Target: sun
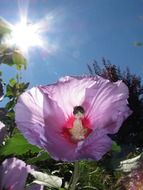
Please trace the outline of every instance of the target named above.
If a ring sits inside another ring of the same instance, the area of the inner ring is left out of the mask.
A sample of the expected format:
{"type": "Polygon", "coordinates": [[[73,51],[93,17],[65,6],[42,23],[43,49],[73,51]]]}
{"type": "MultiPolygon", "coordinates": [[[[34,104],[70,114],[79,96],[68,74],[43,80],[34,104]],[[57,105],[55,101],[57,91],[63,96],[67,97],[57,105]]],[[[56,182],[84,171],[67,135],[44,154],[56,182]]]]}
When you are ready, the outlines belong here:
{"type": "Polygon", "coordinates": [[[29,56],[29,53],[30,49],[37,47],[44,52],[46,52],[46,55],[52,54],[58,51],[58,44],[54,41],[50,39],[50,35],[54,30],[55,32],[55,15],[50,13],[46,15],[37,21],[35,22],[31,22],[29,18],[28,19],[27,14],[22,14],[21,12],[20,17],[20,21],[14,24],[8,24],[10,31],[7,35],[5,35],[2,41],[2,43],[17,50],[18,50],[26,56],[29,56]]]}
{"type": "Polygon", "coordinates": [[[42,47],[43,45],[43,41],[42,36],[39,31],[39,27],[38,24],[36,24],[28,23],[26,19],[22,19],[20,22],[12,26],[12,30],[11,35],[8,41],[9,41],[10,44],[14,45],[21,50],[25,52],[28,51],[29,48],[36,46],[42,47]]]}

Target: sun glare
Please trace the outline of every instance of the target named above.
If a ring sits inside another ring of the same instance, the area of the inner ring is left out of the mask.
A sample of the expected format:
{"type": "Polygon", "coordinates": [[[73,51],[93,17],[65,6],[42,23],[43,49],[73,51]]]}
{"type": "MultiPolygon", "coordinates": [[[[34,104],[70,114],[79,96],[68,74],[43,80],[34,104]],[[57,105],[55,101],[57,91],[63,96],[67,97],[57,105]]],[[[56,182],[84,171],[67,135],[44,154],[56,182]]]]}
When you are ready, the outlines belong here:
{"type": "Polygon", "coordinates": [[[27,16],[27,10],[26,12],[25,10],[23,14],[23,10],[21,7],[20,20],[21,21],[15,24],[10,24],[10,34],[5,36],[4,40],[3,38],[3,43],[11,47],[18,49],[26,55],[28,55],[28,53],[31,48],[38,47],[48,54],[50,53],[51,54],[56,52],[58,48],[58,47],[57,43],[50,40],[50,33],[53,32],[55,20],[55,15],[50,13],[46,15],[42,18],[34,23],[28,20],[30,19],[27,16]],[[49,32],[49,36],[47,35],[49,32]]]}
{"type": "Polygon", "coordinates": [[[9,43],[14,45],[19,48],[23,51],[29,51],[27,50],[31,47],[38,46],[42,47],[43,46],[43,42],[42,37],[39,33],[38,29],[38,25],[37,24],[27,23],[26,20],[22,20],[21,22],[15,25],[13,25],[12,29],[11,38],[9,39],[9,43]]]}

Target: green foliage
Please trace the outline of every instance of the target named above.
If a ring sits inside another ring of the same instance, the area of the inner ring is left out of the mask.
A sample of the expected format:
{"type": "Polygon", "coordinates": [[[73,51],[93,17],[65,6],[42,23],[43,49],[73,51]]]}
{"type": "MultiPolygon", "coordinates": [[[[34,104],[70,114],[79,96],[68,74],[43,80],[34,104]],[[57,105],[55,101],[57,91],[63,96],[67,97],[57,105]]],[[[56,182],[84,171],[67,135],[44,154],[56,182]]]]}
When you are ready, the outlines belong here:
{"type": "Polygon", "coordinates": [[[24,138],[22,134],[18,133],[17,133],[12,136],[12,137],[7,139],[7,142],[6,140],[4,147],[3,145],[0,151],[0,155],[5,156],[14,155],[18,155],[16,156],[26,154],[27,152],[36,153],[40,151],[40,149],[33,145],[29,144],[25,138],[24,138]]]}
{"type": "Polygon", "coordinates": [[[80,164],[80,177],[78,187],[79,190],[85,189],[86,190],[94,189],[103,190],[113,190],[117,189],[117,181],[121,174],[122,173],[117,172],[113,172],[110,170],[103,166],[101,162],[87,161],[81,161],[80,164]]]}
{"type": "Polygon", "coordinates": [[[11,66],[15,64],[12,62],[12,58],[13,48],[11,48],[4,44],[0,44],[0,52],[1,56],[0,57],[0,64],[1,64],[3,63],[8,65],[11,66]]]}
{"type": "Polygon", "coordinates": [[[15,117],[14,108],[18,98],[20,95],[22,93],[28,88],[29,84],[29,83],[20,82],[18,81],[19,79],[19,75],[17,75],[16,78],[12,78],[10,79],[8,84],[6,84],[6,89],[5,96],[3,97],[7,98],[7,102],[4,109],[3,116],[1,114],[2,118],[1,116],[1,121],[2,121],[6,124],[7,128],[11,135],[12,135],[12,131],[14,130],[15,126],[15,117]]]}
{"type": "Polygon", "coordinates": [[[23,66],[25,70],[26,68],[27,63],[25,58],[21,52],[20,51],[20,50],[14,47],[9,45],[9,46],[5,44],[3,39],[8,35],[10,34],[12,30],[11,31],[11,26],[8,22],[1,18],[0,19],[0,64],[4,63],[5,64],[9,65],[10,66],[16,65],[16,69],[19,70],[20,70],[23,66]]]}
{"type": "Polygon", "coordinates": [[[0,36],[1,36],[11,33],[11,31],[10,24],[6,21],[4,19],[0,18],[0,36]]]}
{"type": "Polygon", "coordinates": [[[38,155],[27,160],[27,163],[30,164],[36,164],[38,162],[44,161],[49,159],[50,157],[47,152],[42,151],[41,153],[40,151],[38,155]]]}
{"type": "Polygon", "coordinates": [[[21,93],[22,93],[28,88],[29,84],[30,83],[23,83],[25,82],[20,83],[17,81],[15,80],[17,79],[12,78],[9,80],[9,84],[6,85],[6,90],[5,97],[9,98],[10,99],[17,99],[21,93]]]}
{"type": "Polygon", "coordinates": [[[10,66],[16,65],[16,69],[18,70],[22,69],[23,66],[25,70],[26,68],[27,63],[25,58],[21,52],[17,48],[11,47],[12,46],[6,44],[2,41],[7,35],[11,33],[11,26],[8,22],[1,18],[0,19],[0,64],[6,64],[10,66]]]}
{"type": "Polygon", "coordinates": [[[121,147],[114,141],[113,140],[112,147],[112,151],[116,152],[120,152],[121,151],[121,147]]]}
{"type": "Polygon", "coordinates": [[[20,70],[22,67],[23,65],[25,70],[26,68],[27,63],[25,58],[23,58],[25,57],[21,55],[23,54],[19,54],[21,53],[14,51],[16,52],[13,52],[12,56],[12,60],[13,62],[16,66],[17,70],[20,70]]]}
{"type": "Polygon", "coordinates": [[[27,63],[26,59],[19,50],[11,47],[12,48],[5,46],[7,45],[2,44],[1,46],[0,44],[0,64],[6,64],[10,66],[11,66],[15,65],[17,70],[21,70],[22,68],[26,69],[27,63]]]}

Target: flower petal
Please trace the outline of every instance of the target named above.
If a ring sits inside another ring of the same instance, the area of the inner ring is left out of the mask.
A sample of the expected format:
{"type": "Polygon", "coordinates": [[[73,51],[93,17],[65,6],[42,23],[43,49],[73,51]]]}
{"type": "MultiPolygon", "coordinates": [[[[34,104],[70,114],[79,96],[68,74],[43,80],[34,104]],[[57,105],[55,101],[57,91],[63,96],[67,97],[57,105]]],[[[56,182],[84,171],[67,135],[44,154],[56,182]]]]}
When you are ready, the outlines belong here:
{"type": "Polygon", "coordinates": [[[63,111],[67,119],[72,113],[75,106],[82,105],[83,102],[85,97],[85,92],[86,88],[91,87],[95,82],[92,77],[71,77],[68,76],[61,78],[58,82],[52,85],[45,86],[41,86],[40,89],[49,96],[52,100],[56,101],[59,106],[63,111]]]}
{"type": "Polygon", "coordinates": [[[108,152],[111,149],[112,145],[112,140],[106,135],[104,130],[102,130],[98,129],[100,130],[96,130],[91,134],[87,137],[87,138],[79,147],[78,153],[79,157],[78,159],[83,159],[96,160],[100,160],[104,154],[108,152]]]}
{"type": "Polygon", "coordinates": [[[75,151],[76,145],[69,142],[67,140],[62,133],[62,129],[65,123],[65,117],[62,111],[58,106],[56,102],[52,100],[48,97],[48,94],[44,94],[39,88],[32,88],[32,89],[22,94],[19,99],[15,108],[16,116],[16,120],[17,126],[19,129],[30,143],[38,146],[39,147],[43,148],[48,151],[53,158],[63,160],[74,159],[75,155],[74,153],[75,151]]]}
{"type": "Polygon", "coordinates": [[[43,138],[42,133],[44,136],[45,129],[43,128],[50,128],[54,131],[58,131],[60,130],[60,126],[64,126],[65,119],[63,114],[56,103],[57,102],[52,101],[39,90],[39,88],[32,88],[32,89],[22,94],[19,99],[16,105],[15,109],[16,115],[16,119],[17,127],[24,133],[25,137],[29,139],[34,142],[34,140],[36,145],[37,143],[38,137],[39,137],[43,138]],[[48,120],[48,126],[46,125],[48,120]],[[32,138],[30,138],[30,135],[32,135],[32,138]],[[40,129],[41,133],[39,131],[40,129]],[[52,123],[52,127],[51,126],[52,123]]]}
{"type": "Polygon", "coordinates": [[[109,133],[116,133],[124,120],[132,113],[127,104],[129,103],[127,102],[128,96],[128,89],[126,85],[121,81],[120,81],[113,83],[100,77],[98,77],[97,83],[96,83],[90,88],[86,89],[85,97],[85,101],[83,104],[86,110],[87,110],[86,114],[88,118],[89,118],[93,129],[102,128],[106,128],[108,134],[109,133]]]}
{"type": "Polygon", "coordinates": [[[6,189],[19,190],[23,190],[24,188],[24,187],[28,173],[28,167],[27,169],[26,163],[21,160],[14,158],[10,158],[5,160],[0,167],[0,189],[6,189]]]}

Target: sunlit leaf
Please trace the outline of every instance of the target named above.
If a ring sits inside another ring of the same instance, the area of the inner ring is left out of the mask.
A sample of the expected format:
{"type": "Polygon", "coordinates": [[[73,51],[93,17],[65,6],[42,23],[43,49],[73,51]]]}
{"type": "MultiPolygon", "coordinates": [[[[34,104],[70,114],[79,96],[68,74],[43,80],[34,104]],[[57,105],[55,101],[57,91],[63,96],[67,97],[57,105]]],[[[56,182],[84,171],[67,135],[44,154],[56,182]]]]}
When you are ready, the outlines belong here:
{"type": "Polygon", "coordinates": [[[0,44],[0,56],[1,58],[7,48],[7,46],[3,44],[0,44]]]}
{"type": "Polygon", "coordinates": [[[46,187],[60,188],[62,184],[62,179],[59,177],[53,175],[49,175],[45,173],[34,171],[31,173],[36,179],[37,180],[33,180],[35,181],[33,182],[38,184],[48,186],[46,187]]]}
{"type": "Polygon", "coordinates": [[[13,78],[12,77],[9,81],[10,85],[13,86],[17,83],[15,79],[13,78]]]}
{"type": "Polygon", "coordinates": [[[0,47],[0,63],[3,64],[1,63],[6,64],[10,66],[14,65],[12,58],[12,56],[14,49],[7,46],[8,45],[1,44],[0,47]]]}
{"type": "Polygon", "coordinates": [[[6,34],[11,32],[10,25],[8,22],[1,18],[0,19],[0,34],[6,34]]]}
{"type": "Polygon", "coordinates": [[[5,156],[13,154],[16,155],[20,155],[24,154],[29,151],[35,153],[39,152],[40,150],[40,149],[33,145],[29,144],[25,138],[19,133],[15,134],[12,138],[9,138],[6,142],[5,147],[4,145],[0,151],[0,155],[5,155],[5,156]]]}
{"type": "Polygon", "coordinates": [[[25,57],[20,53],[16,51],[15,51],[12,56],[12,59],[14,63],[15,64],[17,69],[20,70],[22,67],[23,65],[25,70],[26,68],[27,63],[25,57]]]}

